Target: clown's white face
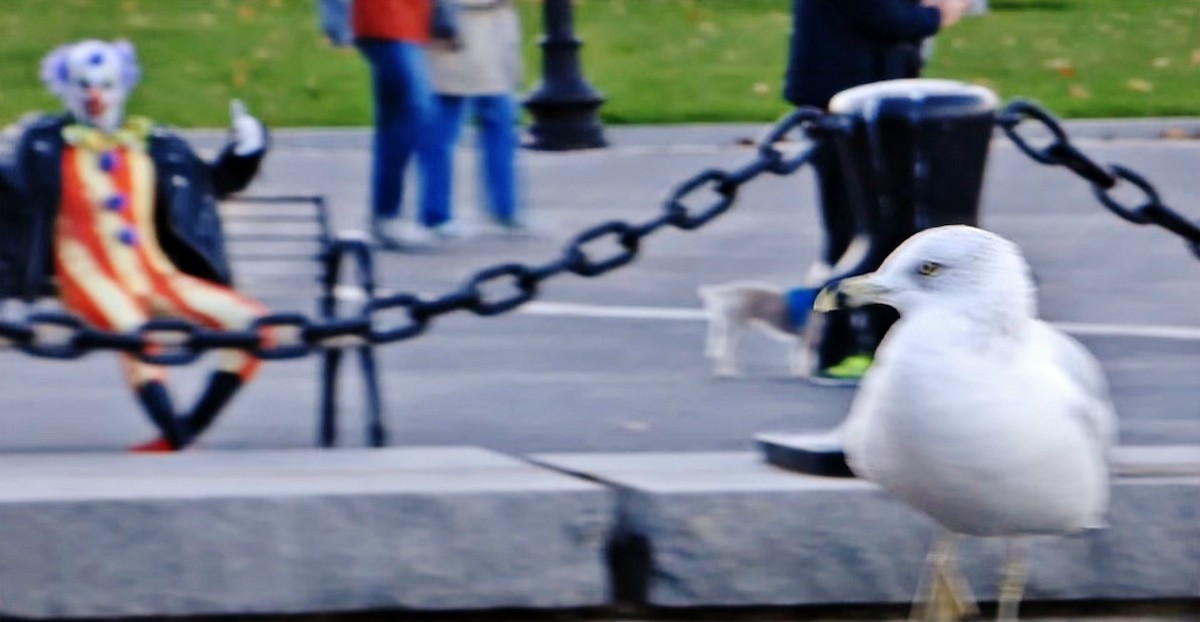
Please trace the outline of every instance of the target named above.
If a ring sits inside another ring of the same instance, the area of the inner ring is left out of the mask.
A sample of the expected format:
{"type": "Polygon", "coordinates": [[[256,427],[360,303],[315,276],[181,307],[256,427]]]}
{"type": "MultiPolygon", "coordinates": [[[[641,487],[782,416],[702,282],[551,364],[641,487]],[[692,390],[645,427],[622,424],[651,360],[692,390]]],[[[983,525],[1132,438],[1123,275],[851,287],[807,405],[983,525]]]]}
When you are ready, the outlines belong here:
{"type": "Polygon", "coordinates": [[[79,122],[92,126],[109,133],[118,128],[123,121],[125,101],[128,95],[128,89],[122,77],[122,62],[117,50],[110,45],[97,41],[89,41],[75,46],[68,52],[62,69],[65,73],[65,83],[60,94],[66,107],[79,122]]]}

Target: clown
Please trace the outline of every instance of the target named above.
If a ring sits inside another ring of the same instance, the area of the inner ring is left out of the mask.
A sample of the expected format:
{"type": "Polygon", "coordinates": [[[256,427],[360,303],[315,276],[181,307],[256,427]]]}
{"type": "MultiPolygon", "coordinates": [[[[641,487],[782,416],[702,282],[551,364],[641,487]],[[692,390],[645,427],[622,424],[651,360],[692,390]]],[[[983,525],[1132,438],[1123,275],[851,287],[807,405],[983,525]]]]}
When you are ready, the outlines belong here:
{"type": "MultiPolygon", "coordinates": [[[[181,138],[143,118],[126,118],[125,101],[140,76],[133,48],[129,43],[88,40],[56,48],[43,59],[42,82],[65,104],[66,114],[36,116],[9,130],[0,144],[0,298],[18,297],[31,300],[55,291],[64,308],[100,329],[125,332],[134,330],[153,317],[178,317],[215,329],[245,329],[267,309],[232,289],[215,200],[245,188],[256,173],[266,149],[266,129],[236,101],[231,106],[231,140],[211,164],[200,159],[181,138]]],[[[161,437],[132,449],[136,451],[167,451],[185,447],[210,425],[220,410],[256,371],[261,363],[244,352],[224,350],[204,392],[189,413],[178,415],[165,385],[165,370],[122,354],[123,372],[141,405],[160,432],[161,437]]]]}

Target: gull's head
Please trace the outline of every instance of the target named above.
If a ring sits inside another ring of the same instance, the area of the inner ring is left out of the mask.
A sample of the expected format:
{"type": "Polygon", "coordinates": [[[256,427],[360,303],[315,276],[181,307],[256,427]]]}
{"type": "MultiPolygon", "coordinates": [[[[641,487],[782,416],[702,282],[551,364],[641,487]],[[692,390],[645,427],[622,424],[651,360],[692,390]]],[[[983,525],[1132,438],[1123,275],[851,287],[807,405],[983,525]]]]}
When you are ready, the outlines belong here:
{"type": "Polygon", "coordinates": [[[873,304],[885,304],[895,308],[905,315],[929,308],[937,308],[971,315],[998,314],[1032,317],[1036,314],[1035,293],[1029,268],[1018,247],[1013,243],[991,232],[964,225],[948,225],[924,230],[911,237],[890,254],[876,272],[845,279],[822,290],[815,305],[817,312],[873,304]]]}

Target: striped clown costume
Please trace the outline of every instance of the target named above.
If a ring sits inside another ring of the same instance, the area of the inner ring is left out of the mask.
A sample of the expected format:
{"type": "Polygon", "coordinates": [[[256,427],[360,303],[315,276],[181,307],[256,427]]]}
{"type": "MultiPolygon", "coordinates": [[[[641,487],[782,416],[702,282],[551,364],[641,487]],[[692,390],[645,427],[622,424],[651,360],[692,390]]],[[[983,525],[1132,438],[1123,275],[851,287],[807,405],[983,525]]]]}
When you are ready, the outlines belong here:
{"type": "MultiPolygon", "coordinates": [[[[164,185],[152,145],[155,127],[145,119],[124,117],[124,101],[139,77],[133,47],[126,42],[111,43],[89,40],[57,48],[43,61],[42,80],[64,103],[70,114],[62,127],[57,214],[52,227],[51,262],[62,306],[94,326],[113,331],[133,331],[153,317],[179,317],[213,329],[244,329],[268,310],[225,284],[185,273],[164,250],[159,236],[167,200],[159,195],[164,185]]],[[[187,413],[177,413],[165,385],[165,369],[122,354],[123,374],[161,436],[132,449],[139,451],[166,451],[184,448],[205,430],[237,391],[255,374],[262,362],[242,351],[220,351],[217,367],[194,407],[187,413]]],[[[235,101],[228,159],[253,158],[255,170],[265,148],[265,129],[235,101]]],[[[175,173],[170,187],[204,185],[202,180],[175,173]]],[[[214,177],[228,174],[217,164],[207,165],[188,152],[201,166],[195,168],[214,177]]]]}

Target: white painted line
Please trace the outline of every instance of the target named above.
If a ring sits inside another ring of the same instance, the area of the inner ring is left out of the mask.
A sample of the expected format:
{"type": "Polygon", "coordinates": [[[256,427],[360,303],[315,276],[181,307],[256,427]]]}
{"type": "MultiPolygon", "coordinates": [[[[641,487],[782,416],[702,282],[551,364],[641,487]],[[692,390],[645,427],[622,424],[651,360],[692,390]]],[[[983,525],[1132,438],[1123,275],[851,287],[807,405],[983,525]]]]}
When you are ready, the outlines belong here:
{"type": "Polygon", "coordinates": [[[703,321],[708,317],[702,309],[658,307],[637,307],[546,302],[533,301],[521,307],[520,312],[532,315],[576,317],[665,320],[688,321],[703,321]]]}
{"type": "Polygon", "coordinates": [[[1058,322],[1053,324],[1066,332],[1074,335],[1097,336],[1135,337],[1191,341],[1200,341],[1200,328],[1183,326],[1128,325],[1112,324],[1098,324],[1058,322]]]}
{"type": "MultiPolygon", "coordinates": [[[[570,317],[664,320],[669,321],[704,321],[708,317],[702,308],[641,307],[533,301],[520,308],[520,312],[532,315],[570,317]]],[[[1089,336],[1132,337],[1190,341],[1200,341],[1200,327],[1159,325],[1135,325],[1056,322],[1056,326],[1070,334],[1089,336]]]]}

